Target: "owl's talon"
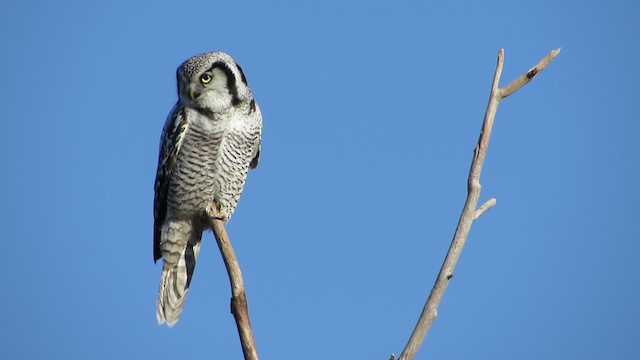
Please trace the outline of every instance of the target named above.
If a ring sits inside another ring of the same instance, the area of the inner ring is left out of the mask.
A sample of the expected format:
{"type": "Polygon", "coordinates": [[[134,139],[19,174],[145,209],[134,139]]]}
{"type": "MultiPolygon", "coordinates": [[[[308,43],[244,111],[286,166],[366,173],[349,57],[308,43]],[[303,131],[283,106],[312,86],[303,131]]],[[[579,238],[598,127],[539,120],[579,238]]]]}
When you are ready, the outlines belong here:
{"type": "Polygon", "coordinates": [[[213,203],[207,207],[207,214],[210,218],[215,219],[221,220],[225,222],[227,221],[229,217],[227,213],[219,208],[217,204],[213,203]]]}

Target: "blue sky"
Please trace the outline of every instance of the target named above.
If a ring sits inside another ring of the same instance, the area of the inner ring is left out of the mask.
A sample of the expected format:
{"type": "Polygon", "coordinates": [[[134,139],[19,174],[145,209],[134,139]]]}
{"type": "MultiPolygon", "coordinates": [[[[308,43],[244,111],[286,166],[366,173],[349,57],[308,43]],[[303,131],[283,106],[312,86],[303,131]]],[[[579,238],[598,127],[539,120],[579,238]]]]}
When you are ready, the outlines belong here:
{"type": "Polygon", "coordinates": [[[237,211],[227,227],[243,269],[258,349],[262,359],[386,359],[402,350],[441,265],[466,195],[466,177],[485,107],[498,49],[506,48],[503,86],[552,50],[562,46],[562,53],[538,78],[500,105],[483,174],[481,202],[495,196],[499,203],[475,223],[436,320],[417,359],[637,359],[640,316],[639,146],[640,6],[634,1],[558,1],[356,2],[164,2],[160,1],[58,2],[8,0],[0,3],[0,49],[3,166],[0,179],[3,289],[0,298],[0,347],[5,359],[242,358],[229,305],[229,284],[213,236],[207,233],[182,318],[173,329],[157,326],[154,311],[161,266],[152,262],[152,201],[159,137],[164,120],[176,100],[175,69],[185,59],[203,51],[226,50],[242,65],[265,118],[260,168],[252,172],[237,211]]]}

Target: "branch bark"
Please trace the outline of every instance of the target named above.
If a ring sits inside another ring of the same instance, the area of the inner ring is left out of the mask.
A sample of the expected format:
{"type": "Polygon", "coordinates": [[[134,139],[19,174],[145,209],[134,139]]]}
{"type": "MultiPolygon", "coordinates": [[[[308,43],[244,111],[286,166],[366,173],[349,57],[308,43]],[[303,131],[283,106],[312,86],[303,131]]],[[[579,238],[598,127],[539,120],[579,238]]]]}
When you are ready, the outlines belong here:
{"type": "Polygon", "coordinates": [[[439,273],[412,334],[399,359],[404,360],[413,359],[424,339],[431,325],[437,316],[437,309],[450,280],[453,276],[453,272],[457,263],[473,222],[496,203],[496,199],[491,199],[477,209],[477,206],[481,190],[480,177],[490,138],[496,112],[500,101],[513,93],[529,82],[543,70],[559,53],[560,49],[553,50],[536,65],[504,87],[498,88],[504,61],[504,52],[502,48],[498,54],[498,60],[492,83],[490,95],[478,142],[475,148],[468,179],[467,188],[468,194],[451,244],[439,273]]]}
{"type": "Polygon", "coordinates": [[[244,282],[239,264],[225,228],[223,220],[219,218],[217,209],[208,209],[208,217],[228,274],[230,282],[232,295],[231,302],[231,311],[235,320],[245,360],[258,360],[258,357],[250,321],[248,310],[248,305],[245,292],[244,282]]]}

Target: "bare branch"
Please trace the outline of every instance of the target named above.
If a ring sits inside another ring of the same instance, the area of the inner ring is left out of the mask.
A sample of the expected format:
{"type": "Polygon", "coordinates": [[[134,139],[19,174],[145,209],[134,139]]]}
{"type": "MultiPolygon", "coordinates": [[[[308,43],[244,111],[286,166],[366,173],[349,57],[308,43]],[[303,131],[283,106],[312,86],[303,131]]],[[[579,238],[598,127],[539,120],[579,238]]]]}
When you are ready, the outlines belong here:
{"type": "Polygon", "coordinates": [[[207,212],[217,243],[227,270],[230,282],[232,295],[231,302],[231,311],[235,320],[245,360],[258,360],[258,357],[248,312],[248,306],[245,291],[244,283],[240,267],[225,228],[223,220],[219,218],[217,209],[213,208],[214,204],[212,204],[212,208],[209,208],[207,212]]]}
{"type": "Polygon", "coordinates": [[[437,316],[437,309],[450,280],[473,222],[496,203],[496,199],[491,199],[477,209],[477,205],[481,189],[480,177],[490,138],[496,112],[500,101],[513,93],[526,84],[549,64],[559,53],[559,49],[553,51],[527,72],[512,82],[504,88],[498,88],[504,61],[504,52],[502,48],[498,54],[498,60],[492,83],[490,95],[480,135],[475,149],[467,183],[468,193],[462,213],[451,244],[439,273],[412,334],[402,353],[398,359],[403,360],[409,360],[413,359],[432,323],[437,316]]]}
{"type": "Polygon", "coordinates": [[[500,93],[501,99],[505,98],[510,95],[529,82],[543,70],[544,70],[549,63],[554,60],[556,56],[560,53],[561,48],[559,48],[552,51],[544,58],[537,64],[529,70],[517,78],[507,85],[500,89],[500,93]]]}
{"type": "Polygon", "coordinates": [[[486,202],[479,208],[476,211],[474,215],[474,221],[478,219],[485,212],[495,205],[497,201],[495,198],[491,198],[486,202]]]}

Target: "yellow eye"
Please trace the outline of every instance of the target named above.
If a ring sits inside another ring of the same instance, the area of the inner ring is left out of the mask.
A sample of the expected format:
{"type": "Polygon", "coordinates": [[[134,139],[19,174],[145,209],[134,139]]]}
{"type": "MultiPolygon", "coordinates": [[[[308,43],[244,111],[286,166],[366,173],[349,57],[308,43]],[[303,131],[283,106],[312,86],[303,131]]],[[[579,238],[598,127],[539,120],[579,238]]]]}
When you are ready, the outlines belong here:
{"type": "Polygon", "coordinates": [[[211,74],[206,73],[202,75],[201,75],[200,79],[203,84],[207,84],[211,82],[212,81],[212,77],[211,74]]]}

